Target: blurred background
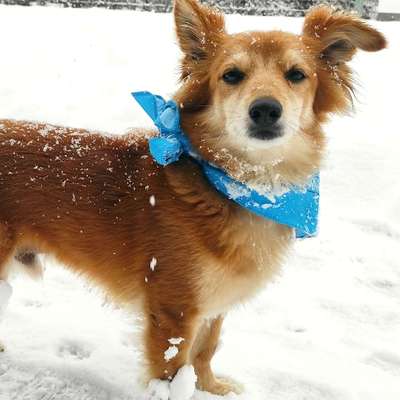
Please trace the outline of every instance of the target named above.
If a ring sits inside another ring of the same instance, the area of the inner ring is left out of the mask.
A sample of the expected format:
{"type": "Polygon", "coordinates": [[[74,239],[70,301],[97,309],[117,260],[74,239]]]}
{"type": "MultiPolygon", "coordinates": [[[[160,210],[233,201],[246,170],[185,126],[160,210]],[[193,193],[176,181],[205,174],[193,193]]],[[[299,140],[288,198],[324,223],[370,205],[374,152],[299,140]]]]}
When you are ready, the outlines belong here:
{"type": "MultiPolygon", "coordinates": [[[[352,10],[366,18],[375,18],[383,20],[399,19],[400,11],[400,0],[272,0],[206,0],[205,2],[212,5],[216,5],[226,13],[234,14],[263,15],[303,16],[306,10],[315,5],[325,3],[341,9],[352,10]]],[[[63,7],[81,8],[98,7],[113,9],[126,9],[146,11],[165,12],[170,12],[172,8],[172,0],[0,0],[0,4],[21,5],[57,5],[63,7]]]]}

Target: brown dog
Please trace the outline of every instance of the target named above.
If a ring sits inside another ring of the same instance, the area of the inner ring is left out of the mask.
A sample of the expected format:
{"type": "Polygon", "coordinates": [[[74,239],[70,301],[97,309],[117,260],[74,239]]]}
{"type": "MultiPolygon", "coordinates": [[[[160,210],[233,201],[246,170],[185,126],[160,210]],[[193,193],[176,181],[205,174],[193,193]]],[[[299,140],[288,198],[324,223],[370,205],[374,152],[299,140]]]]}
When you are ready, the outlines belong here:
{"type": "MultiPolygon", "coordinates": [[[[198,378],[198,388],[222,395],[233,389],[230,385],[216,379],[211,371],[210,362],[216,348],[224,314],[234,305],[251,297],[266,284],[277,271],[292,241],[292,229],[258,217],[221,196],[210,186],[196,163],[187,158],[164,168],[157,165],[149,155],[144,130],[120,137],[112,137],[80,130],[50,126],[44,124],[3,120],[0,126],[0,279],[7,280],[8,271],[7,262],[22,249],[33,249],[54,255],[63,263],[101,285],[120,303],[139,303],[146,316],[145,341],[149,378],[171,379],[182,365],[193,364],[198,378]],[[179,351],[174,357],[166,352],[173,342],[179,351]]],[[[382,35],[354,16],[334,12],[326,7],[317,7],[307,15],[301,36],[280,32],[252,32],[230,35],[225,32],[223,15],[192,0],[176,0],[174,12],[179,43],[184,55],[181,72],[181,85],[174,98],[181,107],[182,127],[203,157],[226,170],[237,179],[250,184],[264,183],[271,186],[303,184],[319,169],[325,146],[321,125],[330,113],[344,112],[351,103],[353,87],[350,68],[346,64],[358,49],[377,51],[383,49],[387,43],[382,35]]]]}

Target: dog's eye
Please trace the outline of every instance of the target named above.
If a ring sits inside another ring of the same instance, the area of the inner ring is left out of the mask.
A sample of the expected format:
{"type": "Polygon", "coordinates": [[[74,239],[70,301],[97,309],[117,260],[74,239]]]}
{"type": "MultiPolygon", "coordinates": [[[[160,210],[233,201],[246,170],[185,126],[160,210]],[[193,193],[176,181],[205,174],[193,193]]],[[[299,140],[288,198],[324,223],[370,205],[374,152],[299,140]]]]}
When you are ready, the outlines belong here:
{"type": "Polygon", "coordinates": [[[289,81],[293,83],[298,83],[306,79],[306,77],[305,73],[301,70],[296,68],[292,68],[292,69],[288,71],[285,75],[285,78],[289,81]]]}
{"type": "Polygon", "coordinates": [[[225,83],[232,85],[238,84],[239,83],[244,79],[245,75],[243,72],[236,68],[229,70],[223,74],[222,79],[223,79],[225,83]]]}

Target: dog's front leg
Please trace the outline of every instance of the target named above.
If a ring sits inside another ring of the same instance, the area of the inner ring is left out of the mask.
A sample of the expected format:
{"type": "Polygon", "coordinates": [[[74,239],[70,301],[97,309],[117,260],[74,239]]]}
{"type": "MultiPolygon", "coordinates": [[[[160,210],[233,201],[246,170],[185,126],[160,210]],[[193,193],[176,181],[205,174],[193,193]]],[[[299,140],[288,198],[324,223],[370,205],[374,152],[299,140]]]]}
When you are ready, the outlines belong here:
{"type": "Polygon", "coordinates": [[[145,332],[145,347],[149,371],[149,379],[153,379],[172,380],[179,369],[186,364],[190,364],[190,351],[197,328],[199,320],[195,312],[179,308],[158,306],[152,308],[148,314],[147,319],[147,328],[145,332]]]}
{"type": "Polygon", "coordinates": [[[217,381],[211,369],[211,361],[216,351],[218,344],[223,321],[223,317],[218,317],[217,319],[204,321],[196,336],[191,353],[192,362],[198,379],[197,382],[198,389],[220,394],[226,394],[217,389],[217,381]]]}
{"type": "Polygon", "coordinates": [[[218,318],[211,320],[205,320],[198,332],[191,351],[191,358],[197,377],[197,388],[218,395],[225,395],[230,392],[241,393],[242,389],[240,386],[232,381],[222,378],[216,378],[211,368],[211,361],[217,349],[223,321],[223,317],[219,316],[218,318]]]}

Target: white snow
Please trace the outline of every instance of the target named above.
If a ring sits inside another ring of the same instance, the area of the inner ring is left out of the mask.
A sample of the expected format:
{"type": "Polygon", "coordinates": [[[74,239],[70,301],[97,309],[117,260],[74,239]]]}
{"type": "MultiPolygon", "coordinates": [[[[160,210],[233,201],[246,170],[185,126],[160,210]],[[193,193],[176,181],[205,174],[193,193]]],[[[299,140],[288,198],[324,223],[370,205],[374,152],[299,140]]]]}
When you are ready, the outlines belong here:
{"type": "Polygon", "coordinates": [[[153,272],[155,270],[157,263],[157,259],[154,257],[153,256],[150,262],[150,268],[153,272]]]}
{"type": "Polygon", "coordinates": [[[168,347],[168,348],[164,353],[164,357],[165,361],[169,362],[172,359],[176,357],[179,352],[179,348],[177,346],[183,342],[184,340],[184,338],[180,337],[178,338],[172,338],[168,339],[168,342],[172,345],[168,347]]]}
{"type": "MultiPolygon", "coordinates": [[[[242,396],[228,395],[226,399],[266,400],[400,400],[400,174],[399,151],[400,147],[399,112],[400,22],[374,23],[389,37],[390,49],[376,54],[360,53],[353,63],[361,86],[357,113],[351,117],[333,119],[327,128],[330,150],[322,174],[320,236],[297,242],[279,277],[254,301],[230,313],[224,324],[223,345],[212,365],[218,374],[227,374],[245,385],[242,396]]],[[[172,16],[119,11],[0,6],[1,61],[0,66],[0,117],[41,120],[57,124],[120,132],[131,126],[152,126],[130,96],[132,90],[149,90],[167,97],[172,94],[176,86],[178,52],[173,39],[172,16]]],[[[140,330],[141,321],[111,306],[102,295],[51,261],[45,260],[46,270],[43,284],[32,283],[20,277],[13,281],[14,293],[0,328],[0,338],[8,348],[0,357],[0,400],[132,400],[167,399],[170,388],[166,383],[157,383],[154,397],[146,396],[141,384],[140,330]]],[[[283,29],[300,31],[301,19],[230,16],[227,25],[236,32],[245,29],[283,29]]],[[[219,398],[195,390],[192,400],[210,400],[219,398]]]]}
{"type": "Polygon", "coordinates": [[[173,345],[178,345],[182,343],[185,339],[181,337],[177,337],[179,338],[172,338],[168,339],[169,343],[173,345]]]}
{"type": "Polygon", "coordinates": [[[178,347],[174,345],[172,345],[168,347],[168,348],[164,353],[164,357],[165,361],[169,362],[171,359],[175,358],[179,351],[178,347]]]}
{"type": "Polygon", "coordinates": [[[225,182],[224,185],[227,191],[226,193],[228,194],[231,199],[235,200],[241,197],[246,197],[250,196],[251,192],[246,187],[242,186],[233,182],[225,182]]]}
{"type": "Polygon", "coordinates": [[[145,391],[143,400],[190,400],[195,392],[195,386],[197,379],[194,369],[191,365],[185,365],[179,369],[179,370],[171,382],[158,380],[152,380],[145,391]]]}
{"type": "Polygon", "coordinates": [[[2,280],[0,280],[0,314],[4,308],[5,309],[12,294],[12,289],[11,285],[7,282],[2,280]]]}
{"type": "Polygon", "coordinates": [[[170,392],[170,382],[168,381],[164,381],[153,379],[155,380],[151,380],[145,392],[143,400],[169,400],[170,392]]]}
{"type": "Polygon", "coordinates": [[[195,391],[195,385],[197,378],[194,369],[191,365],[185,365],[179,370],[172,381],[170,385],[170,400],[189,400],[193,395],[195,391]]]}
{"type": "MultiPolygon", "coordinates": [[[[2,322],[2,318],[4,313],[5,312],[8,305],[8,303],[13,291],[11,286],[8,282],[1,280],[0,281],[0,323],[2,322]]],[[[0,340],[0,351],[1,353],[4,349],[2,342],[0,340]]],[[[1,374],[1,364],[0,365],[0,376],[1,374]]],[[[0,361],[1,362],[1,358],[0,361]]]]}

